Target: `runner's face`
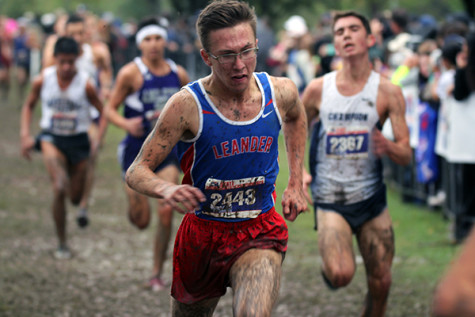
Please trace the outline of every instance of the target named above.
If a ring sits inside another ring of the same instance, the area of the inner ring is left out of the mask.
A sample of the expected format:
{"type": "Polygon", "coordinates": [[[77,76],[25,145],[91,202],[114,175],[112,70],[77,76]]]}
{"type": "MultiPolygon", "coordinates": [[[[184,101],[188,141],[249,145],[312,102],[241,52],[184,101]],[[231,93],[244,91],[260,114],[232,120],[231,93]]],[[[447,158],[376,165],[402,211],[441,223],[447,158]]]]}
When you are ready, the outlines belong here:
{"type": "Polygon", "coordinates": [[[142,56],[149,59],[155,59],[159,57],[163,57],[166,44],[165,40],[162,36],[158,35],[149,35],[144,38],[140,44],[139,47],[142,53],[142,56]]]}
{"type": "Polygon", "coordinates": [[[235,26],[221,29],[210,32],[209,37],[210,48],[208,53],[202,49],[201,53],[206,64],[212,68],[213,75],[225,86],[234,91],[244,91],[249,85],[256,66],[256,57],[243,60],[240,56],[236,58],[234,62],[228,63],[221,63],[210,55],[219,56],[225,54],[237,54],[246,50],[257,47],[257,40],[254,35],[252,28],[249,23],[242,23],[235,26]]]}
{"type": "Polygon", "coordinates": [[[68,23],[66,26],[66,36],[71,37],[79,44],[81,45],[84,43],[85,39],[85,30],[84,23],[80,22],[76,22],[78,23],[68,23]]]}
{"type": "Polygon", "coordinates": [[[363,53],[367,53],[368,49],[374,44],[374,37],[366,31],[360,19],[351,16],[338,19],[334,26],[334,44],[337,55],[343,58],[358,55],[363,53]]]}
{"type": "Polygon", "coordinates": [[[77,55],[73,54],[68,54],[60,53],[55,57],[58,74],[58,75],[61,79],[66,80],[70,79],[75,76],[76,71],[75,62],[77,58],[77,55]]]}

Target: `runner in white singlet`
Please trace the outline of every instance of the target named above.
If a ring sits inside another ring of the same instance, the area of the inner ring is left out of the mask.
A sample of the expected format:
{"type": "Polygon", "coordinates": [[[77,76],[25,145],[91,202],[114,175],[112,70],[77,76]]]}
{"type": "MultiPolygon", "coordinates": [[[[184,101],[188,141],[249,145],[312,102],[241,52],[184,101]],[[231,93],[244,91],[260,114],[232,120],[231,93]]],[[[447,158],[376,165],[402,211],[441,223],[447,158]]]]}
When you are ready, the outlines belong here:
{"type": "Polygon", "coordinates": [[[35,141],[31,135],[30,127],[35,106],[39,98],[42,102],[42,114],[40,125],[42,132],[39,137],[39,143],[45,164],[53,186],[54,194],[52,210],[59,244],[58,248],[54,254],[56,258],[66,259],[71,257],[66,235],[66,196],[75,205],[79,204],[85,185],[85,177],[90,155],[96,152],[105,131],[106,123],[105,118],[100,121],[99,137],[96,142],[90,142],[87,132],[91,121],[89,110],[91,103],[98,111],[102,111],[102,105],[95,90],[86,73],[77,71],[74,63],[79,53],[79,47],[74,39],[66,37],[60,37],[56,42],[54,49],[56,65],[45,69],[33,82],[31,91],[23,105],[20,130],[22,155],[27,159],[31,159],[30,152],[35,146],[35,141]]]}
{"type": "Polygon", "coordinates": [[[411,157],[408,129],[405,120],[405,102],[400,89],[372,70],[368,51],[375,41],[366,17],[352,11],[335,14],[333,23],[334,47],[342,62],[342,69],[314,80],[310,83],[302,96],[309,122],[319,119],[314,131],[311,146],[310,166],[312,177],[311,187],[317,216],[319,252],[322,258],[322,275],[328,286],[334,289],[348,285],[352,279],[356,268],[352,237],[354,233],[366,268],[368,290],[362,316],[384,316],[391,283],[391,266],[394,253],[394,236],[390,217],[386,204],[386,193],[382,178],[380,157],[387,156],[397,164],[409,164],[411,157]],[[391,121],[395,142],[387,140],[379,130],[389,117],[391,121]]]}

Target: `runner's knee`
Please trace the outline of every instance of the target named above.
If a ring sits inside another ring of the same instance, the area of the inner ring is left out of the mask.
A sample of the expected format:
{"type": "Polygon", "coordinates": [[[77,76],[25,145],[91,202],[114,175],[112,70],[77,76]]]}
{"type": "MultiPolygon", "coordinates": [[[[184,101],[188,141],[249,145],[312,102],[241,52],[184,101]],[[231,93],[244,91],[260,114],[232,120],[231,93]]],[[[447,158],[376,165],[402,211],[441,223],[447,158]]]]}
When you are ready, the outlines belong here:
{"type": "Polygon", "coordinates": [[[55,195],[58,196],[66,196],[67,192],[68,182],[66,178],[67,177],[60,176],[58,176],[53,179],[53,190],[55,195]]]}
{"type": "Polygon", "coordinates": [[[324,273],[326,277],[329,281],[333,287],[337,288],[347,286],[351,281],[353,277],[355,270],[348,265],[332,265],[334,266],[329,266],[325,268],[324,273]]]}
{"type": "Polygon", "coordinates": [[[71,202],[74,206],[78,206],[80,203],[82,196],[83,195],[72,195],[71,198],[71,202]]]}
{"type": "Polygon", "coordinates": [[[371,285],[373,289],[377,290],[377,294],[383,295],[388,294],[391,286],[392,280],[391,272],[389,270],[380,275],[370,275],[368,279],[368,283],[373,285],[371,285]]]}
{"type": "Polygon", "coordinates": [[[148,209],[148,207],[142,206],[140,208],[134,207],[129,207],[129,211],[128,213],[130,222],[139,229],[143,230],[147,228],[150,222],[150,213],[148,209]]]}

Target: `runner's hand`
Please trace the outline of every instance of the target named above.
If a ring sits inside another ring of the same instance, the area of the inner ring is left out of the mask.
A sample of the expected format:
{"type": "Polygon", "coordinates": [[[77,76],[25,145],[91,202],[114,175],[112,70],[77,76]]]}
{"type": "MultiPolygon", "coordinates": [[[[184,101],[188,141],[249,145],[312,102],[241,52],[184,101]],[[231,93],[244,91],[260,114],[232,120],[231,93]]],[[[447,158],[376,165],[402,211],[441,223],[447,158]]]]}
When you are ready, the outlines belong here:
{"type": "Polygon", "coordinates": [[[290,221],[294,221],[300,213],[308,209],[307,202],[306,198],[301,186],[297,186],[291,187],[286,188],[283,194],[282,199],[283,214],[286,219],[290,221]]]}
{"type": "Polygon", "coordinates": [[[31,136],[26,136],[28,137],[22,137],[21,140],[21,154],[25,159],[30,160],[31,160],[31,152],[34,147],[35,141],[31,136]]]}
{"type": "Polygon", "coordinates": [[[126,129],[128,133],[135,137],[142,137],[144,134],[143,122],[143,118],[141,117],[132,117],[134,118],[127,119],[127,127],[126,129]]]}
{"type": "Polygon", "coordinates": [[[191,213],[200,207],[200,203],[207,201],[204,195],[198,188],[188,185],[176,185],[168,186],[160,192],[163,197],[164,203],[169,205],[179,213],[191,213]]]}
{"type": "Polygon", "coordinates": [[[374,129],[372,135],[372,149],[374,154],[379,158],[387,154],[389,146],[388,143],[389,142],[378,129],[374,129]]]}
{"type": "Polygon", "coordinates": [[[313,205],[313,200],[309,192],[310,186],[312,181],[312,177],[304,168],[303,173],[303,190],[305,197],[307,201],[310,205],[313,205]]]}

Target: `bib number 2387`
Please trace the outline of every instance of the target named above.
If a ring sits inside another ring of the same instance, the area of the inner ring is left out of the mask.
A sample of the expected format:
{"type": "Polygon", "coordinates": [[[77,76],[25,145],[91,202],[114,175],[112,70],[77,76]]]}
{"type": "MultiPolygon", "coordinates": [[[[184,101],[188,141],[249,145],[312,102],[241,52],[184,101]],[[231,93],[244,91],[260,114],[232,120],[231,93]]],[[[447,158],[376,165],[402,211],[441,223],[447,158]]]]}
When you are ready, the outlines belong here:
{"type": "Polygon", "coordinates": [[[367,130],[361,130],[349,131],[344,128],[339,128],[327,133],[326,144],[326,152],[327,156],[339,158],[354,158],[367,157],[368,153],[369,141],[369,134],[367,130]]]}

